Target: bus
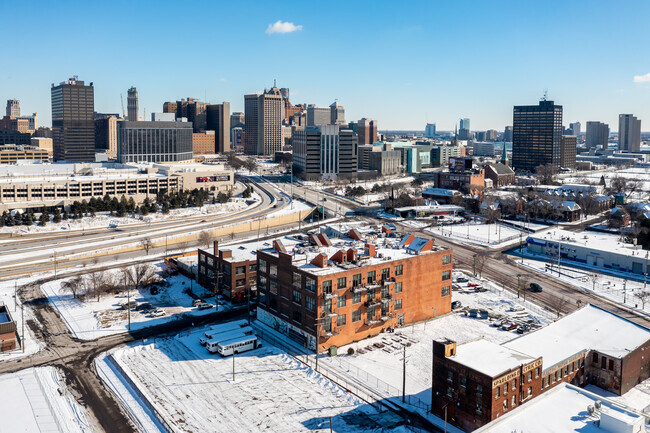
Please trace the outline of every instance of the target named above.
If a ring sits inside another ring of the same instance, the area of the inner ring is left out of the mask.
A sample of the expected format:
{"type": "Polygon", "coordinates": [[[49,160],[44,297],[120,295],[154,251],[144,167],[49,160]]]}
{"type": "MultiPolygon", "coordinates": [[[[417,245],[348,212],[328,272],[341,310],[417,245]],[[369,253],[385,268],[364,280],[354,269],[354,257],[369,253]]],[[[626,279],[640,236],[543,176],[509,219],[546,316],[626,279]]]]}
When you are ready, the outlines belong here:
{"type": "Polygon", "coordinates": [[[246,327],[223,333],[216,335],[211,339],[206,342],[206,346],[207,350],[211,353],[217,353],[217,347],[219,343],[225,341],[230,340],[236,338],[248,336],[253,335],[253,329],[250,327],[246,327]]]}
{"type": "Polygon", "coordinates": [[[201,345],[206,345],[208,341],[214,338],[214,336],[223,333],[241,329],[241,328],[249,326],[247,320],[238,320],[236,321],[230,322],[218,325],[215,325],[211,327],[205,332],[203,337],[201,337],[199,341],[201,345]]]}
{"type": "Polygon", "coordinates": [[[220,355],[225,357],[231,355],[236,354],[261,347],[261,343],[259,343],[257,338],[254,334],[249,336],[244,336],[220,342],[217,346],[217,350],[220,355]]]}

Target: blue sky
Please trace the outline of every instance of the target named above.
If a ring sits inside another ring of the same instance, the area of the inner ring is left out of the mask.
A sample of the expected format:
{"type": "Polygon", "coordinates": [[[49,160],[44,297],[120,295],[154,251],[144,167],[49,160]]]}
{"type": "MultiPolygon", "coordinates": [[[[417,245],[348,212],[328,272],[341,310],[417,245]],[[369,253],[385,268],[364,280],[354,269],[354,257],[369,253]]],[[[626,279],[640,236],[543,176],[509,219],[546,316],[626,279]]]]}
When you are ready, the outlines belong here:
{"type": "Polygon", "coordinates": [[[459,117],[470,117],[473,130],[500,129],[512,122],[512,105],[536,104],[546,88],[551,99],[564,106],[564,123],[601,119],[617,130],[618,113],[633,113],[643,120],[642,129],[650,131],[650,75],[645,82],[634,82],[634,77],[650,73],[647,27],[650,2],[630,0],[622,1],[397,1],[259,2],[245,1],[173,2],[169,1],[52,2],[0,0],[0,56],[0,101],[18,97],[24,113],[37,111],[43,125],[50,125],[50,85],[77,74],[81,80],[94,82],[96,112],[120,112],[120,94],[133,85],[139,89],[141,111],[162,111],[163,102],[190,96],[211,102],[230,101],[233,111],[243,110],[243,95],[270,87],[276,78],[279,87],[290,87],[292,102],[328,105],[336,99],[345,107],[347,121],[367,117],[378,119],[380,129],[423,129],[426,122],[436,122],[439,129],[453,129],[459,117]],[[290,33],[266,33],[268,26],[279,21],[302,27],[290,33]]]}

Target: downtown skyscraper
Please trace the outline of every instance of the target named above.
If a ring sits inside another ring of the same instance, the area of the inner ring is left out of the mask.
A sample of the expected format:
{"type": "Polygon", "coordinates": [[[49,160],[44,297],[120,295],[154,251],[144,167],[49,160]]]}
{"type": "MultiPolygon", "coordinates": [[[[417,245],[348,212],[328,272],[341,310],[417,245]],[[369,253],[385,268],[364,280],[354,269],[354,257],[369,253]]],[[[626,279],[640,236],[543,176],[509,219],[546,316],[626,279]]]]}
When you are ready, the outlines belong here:
{"type": "Polygon", "coordinates": [[[641,134],[641,121],[631,114],[619,114],[619,125],[618,138],[619,144],[618,149],[626,151],[635,152],[640,150],[641,134]]]}
{"type": "Polygon", "coordinates": [[[261,94],[249,94],[244,96],[245,120],[245,137],[244,150],[246,154],[272,155],[276,152],[282,150],[282,135],[283,101],[280,89],[274,86],[273,88],[266,90],[261,94]]]}
{"type": "Polygon", "coordinates": [[[533,172],[539,166],[549,164],[559,167],[561,163],[561,152],[563,128],[562,123],[562,106],[553,104],[555,102],[542,99],[538,105],[522,106],[515,106],[513,113],[513,147],[512,164],[514,169],[533,172]]]}
{"type": "Polygon", "coordinates": [[[88,85],[74,77],[51,88],[52,120],[52,125],[54,160],[59,161],[63,160],[67,161],[80,162],[94,161],[95,146],[94,111],[94,88],[92,84],[88,85]]]}
{"type": "Polygon", "coordinates": [[[127,116],[128,121],[139,121],[138,114],[139,107],[138,104],[138,93],[136,87],[132,87],[128,89],[127,96],[127,110],[128,118],[127,116]]]}

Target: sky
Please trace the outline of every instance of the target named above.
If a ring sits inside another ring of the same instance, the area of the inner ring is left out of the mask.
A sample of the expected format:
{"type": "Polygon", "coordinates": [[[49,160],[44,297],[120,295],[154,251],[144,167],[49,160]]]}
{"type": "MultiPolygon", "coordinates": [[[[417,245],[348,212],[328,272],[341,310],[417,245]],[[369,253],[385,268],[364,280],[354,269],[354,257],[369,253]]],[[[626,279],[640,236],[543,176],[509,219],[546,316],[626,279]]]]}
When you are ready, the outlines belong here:
{"type": "Polygon", "coordinates": [[[618,130],[618,113],[632,113],[642,120],[642,130],[650,130],[650,60],[647,31],[650,2],[642,1],[439,1],[236,1],[132,1],[89,2],[0,0],[0,59],[0,101],[20,98],[22,113],[38,112],[40,125],[51,125],[50,86],[75,75],[81,80],[94,83],[96,112],[121,113],[120,95],[135,85],[140,97],[140,114],[162,111],[162,103],[192,97],[214,103],[230,101],[232,111],[243,111],[243,94],[259,92],[274,85],[290,88],[292,102],[327,106],[336,100],[345,107],[348,122],[366,117],[378,120],[379,129],[423,130],[427,122],[436,123],[438,130],[452,130],[461,118],[471,118],[471,130],[498,129],[512,124],[512,106],[536,104],[547,90],[548,98],[564,106],[564,124],[597,120],[609,123],[612,131],[618,130]]]}

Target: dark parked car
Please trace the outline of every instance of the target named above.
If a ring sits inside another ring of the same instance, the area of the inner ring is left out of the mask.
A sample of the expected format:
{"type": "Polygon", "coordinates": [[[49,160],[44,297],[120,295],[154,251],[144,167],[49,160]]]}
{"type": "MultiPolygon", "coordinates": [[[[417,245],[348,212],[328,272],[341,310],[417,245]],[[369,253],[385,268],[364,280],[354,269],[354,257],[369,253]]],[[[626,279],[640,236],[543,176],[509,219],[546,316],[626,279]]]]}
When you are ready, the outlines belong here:
{"type": "Polygon", "coordinates": [[[146,302],[141,304],[140,304],[134,309],[137,311],[143,311],[152,308],[152,304],[146,302]]]}
{"type": "Polygon", "coordinates": [[[477,292],[485,292],[489,291],[485,288],[481,286],[478,286],[474,288],[474,291],[477,292]]]}
{"type": "Polygon", "coordinates": [[[469,278],[463,277],[461,276],[456,279],[456,281],[462,283],[470,281],[467,279],[469,278]]]}
{"type": "Polygon", "coordinates": [[[526,324],[524,324],[518,327],[516,332],[520,334],[523,334],[529,331],[530,331],[530,325],[526,324]]]}
{"type": "Polygon", "coordinates": [[[451,304],[451,308],[454,309],[460,308],[462,305],[461,301],[456,300],[458,301],[453,301],[451,304]]]}
{"type": "Polygon", "coordinates": [[[531,283],[530,286],[530,290],[533,292],[542,292],[542,286],[537,283],[531,283]]]}

